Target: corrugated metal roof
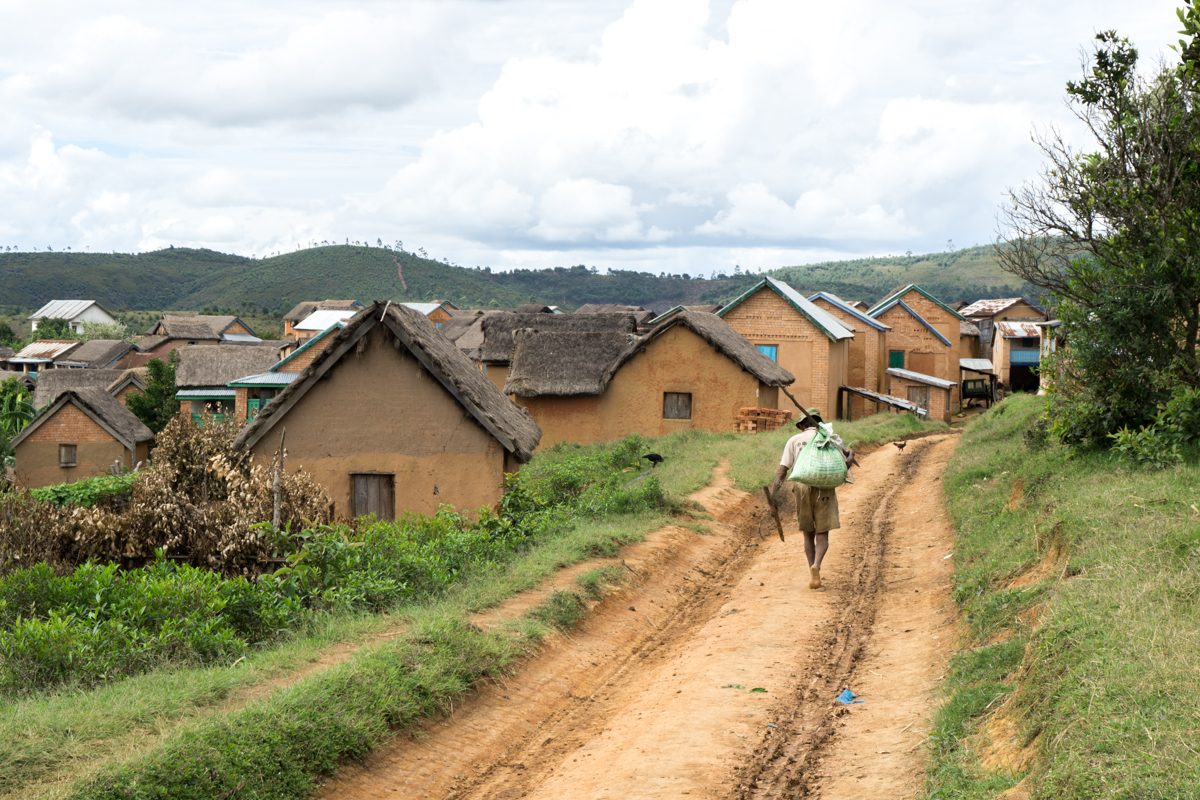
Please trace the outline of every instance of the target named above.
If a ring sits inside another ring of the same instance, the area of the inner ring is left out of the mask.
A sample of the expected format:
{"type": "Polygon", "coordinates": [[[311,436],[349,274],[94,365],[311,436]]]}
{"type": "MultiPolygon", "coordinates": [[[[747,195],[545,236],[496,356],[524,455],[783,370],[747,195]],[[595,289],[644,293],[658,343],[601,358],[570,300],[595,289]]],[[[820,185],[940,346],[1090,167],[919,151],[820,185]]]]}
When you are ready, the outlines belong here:
{"type": "Polygon", "coordinates": [[[891,327],[866,315],[860,311],[831,293],[822,291],[815,294],[808,299],[814,303],[818,299],[823,299],[833,304],[852,316],[875,329],[881,331],[890,331],[891,327]]]}
{"type": "Polygon", "coordinates": [[[15,358],[43,358],[56,359],[64,356],[71,351],[81,346],[82,342],[75,340],[39,340],[31,343],[16,353],[15,358]]]}
{"type": "Polygon", "coordinates": [[[52,300],[47,303],[27,319],[31,320],[50,319],[73,319],[84,312],[88,308],[97,302],[93,300],[52,300]]]}
{"type": "Polygon", "coordinates": [[[994,373],[994,368],[990,360],[986,359],[981,359],[965,358],[960,360],[960,368],[972,371],[984,373],[994,373]]]}
{"type": "Polygon", "coordinates": [[[1040,338],[1041,327],[1038,324],[1031,322],[1000,321],[995,323],[996,331],[1004,338],[1040,338]]]}
{"type": "Polygon", "coordinates": [[[297,372],[267,372],[240,378],[227,384],[231,387],[254,386],[285,386],[291,383],[301,373],[297,372]]]}
{"type": "Polygon", "coordinates": [[[1022,300],[1022,298],[1018,298],[997,299],[979,300],[961,309],[960,313],[966,316],[992,316],[1022,300]]]}
{"type": "Polygon", "coordinates": [[[745,300],[763,288],[768,286],[791,304],[794,308],[820,328],[827,337],[835,341],[853,338],[854,334],[843,325],[836,317],[813,303],[786,284],[766,276],[763,280],[716,312],[718,316],[723,317],[745,300]]]}
{"type": "Polygon", "coordinates": [[[860,387],[852,387],[843,385],[841,388],[864,397],[872,401],[911,412],[918,416],[928,416],[927,411],[915,404],[904,399],[871,391],[860,387]]]}
{"type": "Polygon", "coordinates": [[[235,389],[183,389],[176,392],[176,399],[197,399],[220,398],[232,398],[236,396],[235,389]]]}
{"type": "Polygon", "coordinates": [[[294,330],[311,331],[323,331],[335,324],[349,319],[355,316],[358,312],[354,310],[327,310],[316,311],[294,326],[294,330]]]}
{"type": "Polygon", "coordinates": [[[920,373],[913,372],[908,370],[895,368],[890,368],[885,371],[890,375],[946,389],[952,389],[955,385],[955,383],[920,373]]]}
{"type": "Polygon", "coordinates": [[[442,307],[442,303],[429,303],[406,302],[398,304],[415,310],[424,315],[427,316],[438,308],[442,307]]]}
{"type": "Polygon", "coordinates": [[[225,333],[221,335],[223,340],[233,342],[250,342],[250,343],[262,341],[259,337],[248,334],[229,333],[225,333]]]}

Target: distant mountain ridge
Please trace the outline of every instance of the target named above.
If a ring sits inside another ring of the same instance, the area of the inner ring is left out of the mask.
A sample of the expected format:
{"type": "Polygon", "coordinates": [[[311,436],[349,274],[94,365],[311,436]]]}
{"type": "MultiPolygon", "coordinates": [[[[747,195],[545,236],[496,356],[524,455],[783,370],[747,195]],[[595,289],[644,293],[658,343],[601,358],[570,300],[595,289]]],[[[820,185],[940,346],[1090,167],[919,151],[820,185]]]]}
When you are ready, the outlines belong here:
{"type": "MultiPolygon", "coordinates": [[[[49,299],[94,298],[112,309],[220,309],[279,313],[300,300],[335,298],[409,301],[448,300],[459,307],[540,303],[572,309],[589,302],[640,305],[662,311],[675,305],[726,302],[752,286],[763,275],[744,273],[706,279],[615,270],[603,275],[583,266],[504,272],[459,267],[404,251],[353,245],[334,245],[306,249],[258,260],[204,249],[174,248],[139,254],[39,252],[0,253],[0,305],[14,310],[35,309],[49,299]]],[[[851,300],[876,301],[895,286],[916,281],[947,302],[1029,294],[1031,289],[999,269],[990,246],[927,255],[875,258],[778,268],[767,273],[805,292],[829,291],[851,300]]]]}

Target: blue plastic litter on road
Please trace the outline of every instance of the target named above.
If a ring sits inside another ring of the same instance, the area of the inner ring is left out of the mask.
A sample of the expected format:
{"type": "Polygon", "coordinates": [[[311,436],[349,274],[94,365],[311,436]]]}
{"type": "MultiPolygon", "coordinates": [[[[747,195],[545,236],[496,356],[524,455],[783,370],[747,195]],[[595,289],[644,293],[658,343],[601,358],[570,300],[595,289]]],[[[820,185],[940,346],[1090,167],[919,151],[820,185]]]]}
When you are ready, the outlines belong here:
{"type": "Polygon", "coordinates": [[[854,699],[858,696],[849,690],[849,688],[845,688],[842,693],[835,698],[839,702],[843,704],[863,703],[866,701],[859,699],[854,699]]]}

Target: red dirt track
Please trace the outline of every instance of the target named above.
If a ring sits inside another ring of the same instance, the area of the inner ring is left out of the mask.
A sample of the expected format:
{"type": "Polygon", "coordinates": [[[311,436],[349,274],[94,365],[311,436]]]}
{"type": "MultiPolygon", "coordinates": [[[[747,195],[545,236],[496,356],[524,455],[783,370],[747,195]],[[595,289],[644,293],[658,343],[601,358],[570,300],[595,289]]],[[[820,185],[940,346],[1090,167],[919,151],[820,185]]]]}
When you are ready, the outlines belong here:
{"type": "MultiPolygon", "coordinates": [[[[793,515],[783,515],[787,541],[758,535],[765,510],[754,496],[735,490],[720,467],[711,485],[693,496],[718,520],[710,535],[670,526],[620,554],[637,578],[599,604],[577,630],[554,639],[510,677],[477,688],[447,718],[430,723],[419,737],[400,736],[389,746],[328,780],[321,798],[524,798],[586,800],[603,798],[750,797],[897,798],[921,790],[922,743],[943,667],[956,637],[950,592],[952,531],[942,509],[940,477],[958,438],[951,432],[910,441],[903,453],[887,445],[863,459],[854,485],[838,489],[843,529],[833,532],[823,574],[826,589],[810,591],[802,544],[793,515]],[[843,707],[833,699],[847,685],[866,702],[843,707]]],[[[531,604],[528,596],[490,615],[505,616],[531,604]]]]}

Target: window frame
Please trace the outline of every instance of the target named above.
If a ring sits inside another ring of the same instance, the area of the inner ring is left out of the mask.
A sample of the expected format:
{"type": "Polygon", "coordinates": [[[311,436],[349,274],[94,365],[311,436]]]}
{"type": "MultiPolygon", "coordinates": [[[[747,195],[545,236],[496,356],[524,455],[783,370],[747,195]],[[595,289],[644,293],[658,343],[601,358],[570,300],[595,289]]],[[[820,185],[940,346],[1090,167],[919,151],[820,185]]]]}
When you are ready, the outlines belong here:
{"type": "Polygon", "coordinates": [[[888,368],[899,369],[904,369],[906,350],[889,350],[888,368]],[[895,366],[893,362],[895,355],[900,355],[900,366],[895,366]]]}
{"type": "Polygon", "coordinates": [[[671,392],[663,391],[662,418],[665,420],[691,420],[693,417],[693,393],[689,392],[671,392]],[[687,416],[668,416],[668,403],[670,398],[679,398],[686,396],[687,416]]]}
{"type": "Polygon", "coordinates": [[[773,362],[778,363],[778,344],[756,344],[755,347],[762,353],[772,360],[773,362]],[[765,352],[763,348],[770,348],[772,352],[770,353],[765,352]]]}
{"type": "Polygon", "coordinates": [[[359,478],[368,478],[385,479],[385,484],[390,495],[389,502],[391,516],[386,518],[376,515],[377,521],[394,521],[396,517],[396,480],[395,473],[366,471],[350,472],[351,485],[350,490],[350,509],[352,518],[356,519],[369,513],[367,509],[359,510],[358,505],[358,488],[357,484],[359,478]]]}
{"type": "Polygon", "coordinates": [[[78,463],[78,455],[77,453],[78,445],[73,443],[59,443],[59,468],[67,468],[76,467],[78,463]],[[72,458],[69,462],[64,460],[64,450],[70,447],[70,454],[72,458]]]}

